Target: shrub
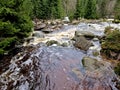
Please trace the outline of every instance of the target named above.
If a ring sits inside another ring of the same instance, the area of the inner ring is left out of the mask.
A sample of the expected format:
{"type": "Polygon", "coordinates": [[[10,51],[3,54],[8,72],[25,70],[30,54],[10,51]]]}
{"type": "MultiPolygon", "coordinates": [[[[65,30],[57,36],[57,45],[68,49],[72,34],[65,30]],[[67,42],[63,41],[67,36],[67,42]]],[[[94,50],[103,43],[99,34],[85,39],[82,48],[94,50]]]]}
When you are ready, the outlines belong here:
{"type": "Polygon", "coordinates": [[[120,50],[120,31],[116,29],[111,32],[107,33],[107,34],[104,41],[102,42],[101,46],[102,50],[101,48],[101,53],[108,57],[108,58],[117,59],[118,59],[120,50]]]}
{"type": "Polygon", "coordinates": [[[102,49],[116,50],[119,51],[120,49],[120,31],[118,30],[114,30],[113,32],[109,33],[106,37],[105,41],[102,45],[102,49]]]}
{"type": "Polygon", "coordinates": [[[0,45],[0,54],[3,54],[7,52],[12,48],[15,46],[16,41],[16,37],[12,37],[10,38],[5,38],[1,40],[0,45]]]}
{"type": "Polygon", "coordinates": [[[112,29],[115,29],[113,27],[109,26],[107,28],[106,26],[104,33],[107,34],[111,33],[112,31],[112,29]]]}

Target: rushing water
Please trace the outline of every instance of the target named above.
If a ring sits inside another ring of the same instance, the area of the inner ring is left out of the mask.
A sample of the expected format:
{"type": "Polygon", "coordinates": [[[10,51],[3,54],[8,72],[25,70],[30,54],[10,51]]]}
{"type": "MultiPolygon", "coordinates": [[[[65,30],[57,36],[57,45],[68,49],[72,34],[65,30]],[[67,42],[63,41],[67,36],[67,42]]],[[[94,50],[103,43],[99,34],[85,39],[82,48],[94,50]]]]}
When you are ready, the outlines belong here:
{"type": "MultiPolygon", "coordinates": [[[[103,61],[99,54],[98,56],[93,56],[93,51],[100,51],[100,44],[98,40],[96,41],[92,41],[94,45],[87,51],[83,51],[75,48],[73,46],[69,47],[55,46],[42,46],[38,47],[39,43],[36,49],[32,52],[19,53],[19,54],[12,58],[11,63],[8,70],[0,75],[0,90],[118,90],[116,87],[116,81],[118,81],[118,79],[115,74],[111,67],[110,63],[103,61]],[[90,62],[88,59],[86,62],[85,67],[82,62],[83,57],[87,57],[89,59],[90,57],[90,62]],[[93,59],[97,59],[99,61],[97,61],[93,59]]],[[[46,35],[42,42],[46,42],[46,40],[50,40],[55,39],[59,41],[64,41],[62,42],[69,40],[70,42],[71,38],[73,38],[75,30],[79,29],[84,30],[90,30],[97,35],[103,35],[103,28],[106,26],[97,25],[97,30],[93,24],[89,24],[91,25],[85,24],[80,24],[76,29],[76,26],[68,27],[63,31],[54,32],[54,33],[46,35]],[[69,39],[64,39],[67,38],[69,39]]],[[[34,44],[38,43],[38,41],[40,42],[42,41],[37,40],[34,44]]]]}

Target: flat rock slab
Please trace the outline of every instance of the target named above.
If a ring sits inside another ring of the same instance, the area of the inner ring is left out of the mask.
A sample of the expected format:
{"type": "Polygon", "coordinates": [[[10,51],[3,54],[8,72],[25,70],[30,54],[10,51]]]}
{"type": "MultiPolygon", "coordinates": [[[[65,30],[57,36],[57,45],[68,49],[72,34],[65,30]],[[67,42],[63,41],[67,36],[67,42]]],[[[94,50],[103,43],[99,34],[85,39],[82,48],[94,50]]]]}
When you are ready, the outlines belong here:
{"type": "Polygon", "coordinates": [[[22,56],[18,58],[17,57],[17,56],[12,59],[8,70],[0,75],[0,90],[117,90],[115,86],[115,82],[113,81],[117,80],[117,79],[109,64],[104,64],[104,63],[98,66],[101,66],[96,68],[95,65],[93,64],[99,64],[98,61],[91,58],[85,58],[84,57],[85,61],[83,66],[82,64],[82,60],[85,55],[82,51],[74,49],[75,48],[60,47],[56,47],[50,46],[52,47],[44,47],[38,48],[32,52],[30,53],[22,54],[22,56]],[[84,65],[86,66],[87,67],[91,67],[88,65],[93,65],[93,69],[89,69],[91,70],[85,68],[84,65]],[[94,62],[89,64],[89,60],[94,62]]]}

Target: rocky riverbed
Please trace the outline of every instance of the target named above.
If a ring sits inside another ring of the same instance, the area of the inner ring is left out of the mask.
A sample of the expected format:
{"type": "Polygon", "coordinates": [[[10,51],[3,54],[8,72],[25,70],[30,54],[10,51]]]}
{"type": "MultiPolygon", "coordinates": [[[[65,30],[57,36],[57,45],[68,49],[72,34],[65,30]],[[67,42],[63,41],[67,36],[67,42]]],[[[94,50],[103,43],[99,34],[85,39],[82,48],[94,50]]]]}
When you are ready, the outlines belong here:
{"type": "Polygon", "coordinates": [[[0,74],[0,90],[119,90],[118,86],[120,85],[120,81],[116,74],[114,72],[112,67],[110,63],[104,60],[103,59],[100,54],[101,45],[99,41],[104,35],[104,33],[105,27],[110,26],[120,28],[120,24],[116,24],[104,22],[99,22],[101,23],[80,23],[77,25],[66,25],[62,26],[59,30],[47,33],[47,34],[41,31],[34,31],[34,35],[31,38],[33,39],[28,42],[24,43],[24,46],[28,45],[32,47],[25,50],[24,50],[12,58],[8,67],[5,71],[0,74]]]}

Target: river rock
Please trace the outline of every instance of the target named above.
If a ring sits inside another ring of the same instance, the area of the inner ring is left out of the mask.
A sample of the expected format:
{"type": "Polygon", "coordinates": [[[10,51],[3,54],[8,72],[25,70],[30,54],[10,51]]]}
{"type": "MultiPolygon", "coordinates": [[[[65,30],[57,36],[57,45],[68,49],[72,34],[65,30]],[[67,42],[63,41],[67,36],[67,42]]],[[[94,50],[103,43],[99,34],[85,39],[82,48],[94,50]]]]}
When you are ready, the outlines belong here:
{"type": "Polygon", "coordinates": [[[55,29],[48,28],[41,30],[41,31],[47,34],[53,32],[54,30],[55,29]]]}
{"type": "Polygon", "coordinates": [[[81,22],[77,20],[72,20],[72,25],[77,25],[81,22]]]}
{"type": "Polygon", "coordinates": [[[37,30],[41,30],[45,28],[46,26],[47,25],[43,23],[41,24],[37,24],[34,29],[37,30]]]}
{"type": "Polygon", "coordinates": [[[76,32],[75,30],[75,36],[79,37],[79,36],[83,35],[85,37],[89,39],[93,39],[95,36],[92,32],[86,31],[81,31],[77,30],[76,32]]]}
{"type": "Polygon", "coordinates": [[[85,37],[81,35],[82,36],[76,37],[75,36],[75,41],[74,46],[80,49],[85,50],[85,51],[89,49],[89,47],[93,45],[90,41],[88,41],[85,37]]]}
{"type": "Polygon", "coordinates": [[[57,22],[55,20],[51,22],[51,25],[57,25],[57,22]]]}
{"type": "Polygon", "coordinates": [[[33,36],[34,37],[40,38],[44,38],[44,33],[43,33],[40,31],[34,31],[33,36]]]}
{"type": "MultiPolygon", "coordinates": [[[[114,80],[117,80],[113,77],[117,77],[116,76],[114,72],[110,67],[111,67],[110,63],[103,61],[99,61],[96,59],[89,57],[84,57],[82,61],[83,62],[83,66],[85,67],[87,73],[88,73],[85,79],[83,79],[82,83],[85,84],[85,82],[87,86],[88,83],[93,83],[95,84],[91,87],[92,89],[93,90],[118,90],[117,88],[112,86],[111,84],[109,87],[108,83],[109,85],[109,79],[110,81],[110,82],[115,83],[115,82],[111,80],[114,78],[114,80]],[[104,85],[103,83],[104,81],[104,85]],[[99,87],[96,87],[97,86],[99,87]]],[[[90,87],[88,86],[89,88],[86,90],[91,90],[90,87]]],[[[86,88],[82,89],[84,90],[86,88]]]]}
{"type": "Polygon", "coordinates": [[[65,23],[69,23],[70,22],[69,17],[64,17],[63,23],[64,22],[65,23]]]}
{"type": "Polygon", "coordinates": [[[99,39],[97,38],[93,38],[93,41],[99,41],[99,39]]]}
{"type": "Polygon", "coordinates": [[[46,42],[47,46],[55,45],[59,45],[61,44],[57,41],[55,40],[51,40],[46,42]]]}
{"type": "Polygon", "coordinates": [[[102,67],[103,69],[104,64],[99,61],[96,59],[89,57],[84,57],[82,60],[83,65],[85,68],[85,69],[89,71],[93,71],[101,68],[102,67]]]}

